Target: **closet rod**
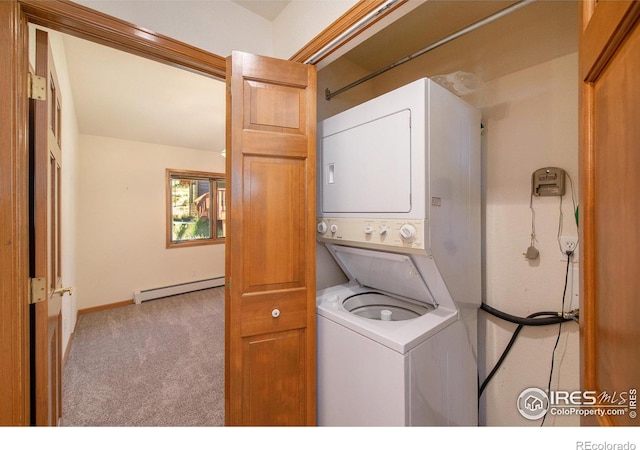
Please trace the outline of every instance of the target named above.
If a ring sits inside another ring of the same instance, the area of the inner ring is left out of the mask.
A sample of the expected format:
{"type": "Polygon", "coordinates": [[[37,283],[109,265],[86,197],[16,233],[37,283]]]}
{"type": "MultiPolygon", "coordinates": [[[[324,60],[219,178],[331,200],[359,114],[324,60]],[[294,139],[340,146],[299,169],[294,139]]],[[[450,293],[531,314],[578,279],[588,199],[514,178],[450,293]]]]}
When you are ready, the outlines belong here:
{"type": "Polygon", "coordinates": [[[325,91],[325,98],[328,102],[332,98],[396,67],[420,56],[460,37],[485,25],[490,23],[532,3],[537,0],[522,0],[517,3],[495,13],[456,32],[418,51],[395,62],[357,80],[333,92],[327,88],[325,91]]]}
{"type": "Polygon", "coordinates": [[[315,64],[327,55],[367,26],[371,24],[377,19],[382,17],[401,5],[397,3],[401,0],[386,0],[383,4],[350,27],[306,60],[303,62],[306,64],[315,64]]]}

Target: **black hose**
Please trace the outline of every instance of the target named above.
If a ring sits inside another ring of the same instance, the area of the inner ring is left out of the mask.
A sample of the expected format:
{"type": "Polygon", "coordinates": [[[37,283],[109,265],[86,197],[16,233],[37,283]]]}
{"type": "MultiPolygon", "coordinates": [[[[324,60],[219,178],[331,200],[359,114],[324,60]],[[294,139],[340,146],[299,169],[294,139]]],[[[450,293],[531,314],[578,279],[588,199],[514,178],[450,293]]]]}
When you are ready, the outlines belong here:
{"type": "MultiPolygon", "coordinates": [[[[518,325],[513,335],[498,361],[478,390],[478,400],[480,398],[490,380],[491,380],[501,365],[514,344],[518,335],[524,326],[538,326],[558,324],[560,325],[552,356],[551,371],[549,378],[549,390],[550,388],[555,353],[560,337],[562,326],[561,324],[574,318],[565,318],[564,314],[565,300],[568,283],[568,275],[571,258],[574,252],[567,252],[567,264],[562,301],[562,312],[545,311],[531,314],[525,318],[514,316],[503,312],[489,306],[481,302],[481,309],[497,317],[518,325]],[[540,316],[549,316],[541,319],[540,316]]],[[[541,424],[543,425],[546,418],[546,413],[541,424]]]]}
{"type": "Polygon", "coordinates": [[[493,315],[506,321],[520,325],[531,326],[538,326],[551,325],[561,323],[572,319],[566,319],[552,311],[546,312],[535,313],[525,318],[511,315],[498,310],[483,303],[479,308],[493,315]],[[536,317],[541,315],[551,316],[541,319],[536,317]]]}
{"type": "Polygon", "coordinates": [[[557,324],[570,320],[559,316],[557,312],[549,311],[544,311],[533,313],[525,318],[514,316],[503,312],[482,303],[481,309],[497,317],[518,325],[514,333],[498,361],[478,390],[478,398],[480,398],[489,382],[497,372],[514,344],[520,332],[524,326],[541,326],[557,324]],[[539,318],[542,316],[548,316],[544,318],[539,318]]]}

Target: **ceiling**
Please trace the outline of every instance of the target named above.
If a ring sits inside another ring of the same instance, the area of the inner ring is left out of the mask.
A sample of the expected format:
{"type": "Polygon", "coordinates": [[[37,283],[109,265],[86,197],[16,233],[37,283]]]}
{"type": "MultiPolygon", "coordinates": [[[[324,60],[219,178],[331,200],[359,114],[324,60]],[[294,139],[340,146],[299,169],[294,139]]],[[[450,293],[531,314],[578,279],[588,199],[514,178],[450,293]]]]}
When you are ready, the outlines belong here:
{"type": "Polygon", "coordinates": [[[74,100],[79,131],[81,133],[180,147],[221,152],[225,144],[225,83],[211,78],[67,35],[62,35],[74,100]]]}
{"type": "Polygon", "coordinates": [[[273,21],[287,5],[291,0],[277,0],[279,1],[271,0],[231,0],[235,3],[268,20],[273,21]]]}

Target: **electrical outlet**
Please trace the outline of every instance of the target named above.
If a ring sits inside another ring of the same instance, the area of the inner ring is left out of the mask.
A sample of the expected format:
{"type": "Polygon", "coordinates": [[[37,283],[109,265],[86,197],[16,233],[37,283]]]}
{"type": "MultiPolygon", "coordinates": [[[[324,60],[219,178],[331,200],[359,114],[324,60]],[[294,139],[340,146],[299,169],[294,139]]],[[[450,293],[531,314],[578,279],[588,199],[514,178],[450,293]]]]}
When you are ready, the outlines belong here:
{"type": "Polygon", "coordinates": [[[566,260],[566,252],[571,251],[573,252],[572,260],[577,262],[577,254],[578,238],[574,236],[561,236],[559,239],[563,255],[563,260],[566,260]]]}

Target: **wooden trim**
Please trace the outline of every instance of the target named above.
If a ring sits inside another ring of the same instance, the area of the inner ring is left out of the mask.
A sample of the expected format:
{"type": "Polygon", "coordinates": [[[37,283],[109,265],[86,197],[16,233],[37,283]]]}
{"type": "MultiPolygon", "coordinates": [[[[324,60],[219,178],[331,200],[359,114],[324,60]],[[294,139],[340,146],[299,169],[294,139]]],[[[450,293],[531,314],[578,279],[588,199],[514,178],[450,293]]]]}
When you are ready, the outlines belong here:
{"type": "Polygon", "coordinates": [[[17,1],[0,1],[0,99],[0,193],[2,199],[0,205],[0,278],[0,351],[0,426],[24,426],[30,424],[29,351],[29,312],[28,299],[29,253],[28,130],[27,76],[28,72],[27,49],[27,20],[21,13],[17,1]]]}
{"type": "MultiPolygon", "coordinates": [[[[386,0],[361,0],[344,14],[335,21],[290,58],[289,60],[297,62],[304,62],[316,53],[328,45],[335,39],[363,18],[381,6],[386,0]]],[[[321,60],[345,44],[350,40],[387,15],[408,1],[402,0],[388,10],[381,14],[365,27],[347,39],[320,59],[321,60]]]]}
{"type": "MultiPolygon", "coordinates": [[[[615,52],[621,42],[640,17],[640,2],[631,0],[617,1],[600,2],[593,8],[591,16],[583,18],[583,31],[579,45],[579,52],[580,56],[579,67],[580,80],[591,81],[596,80],[615,52]]],[[[582,14],[588,14],[591,10],[589,6],[585,4],[582,14]]]]}
{"type": "Polygon", "coordinates": [[[78,311],[78,317],[91,313],[118,308],[135,304],[135,300],[131,299],[127,300],[92,307],[80,309],[78,311]]]}
{"type": "MultiPolygon", "coordinates": [[[[595,214],[594,210],[595,202],[594,138],[593,115],[593,84],[585,82],[581,71],[580,85],[579,108],[580,113],[579,132],[580,139],[579,156],[579,237],[581,245],[579,270],[580,288],[580,386],[583,391],[596,389],[597,383],[595,378],[597,357],[596,352],[595,302],[596,298],[596,270],[595,257],[596,249],[595,214]]],[[[581,11],[581,43],[585,31],[592,16],[595,2],[586,0],[581,11]]],[[[580,421],[582,426],[592,426],[597,425],[598,421],[590,417],[583,416],[580,421]]],[[[579,54],[583,58],[582,49],[579,54]]]]}
{"type": "Polygon", "coordinates": [[[580,312],[581,343],[580,350],[582,363],[581,368],[581,386],[583,390],[594,390],[597,384],[595,379],[596,347],[596,327],[593,318],[595,314],[595,297],[596,287],[595,283],[596,259],[595,200],[595,181],[593,135],[593,86],[589,83],[584,83],[581,88],[580,106],[581,116],[580,126],[581,146],[579,154],[579,192],[580,196],[579,229],[581,247],[579,268],[580,272],[580,312]]]}
{"type": "Polygon", "coordinates": [[[590,18],[593,14],[596,4],[597,0],[583,0],[581,4],[581,8],[580,12],[581,16],[580,29],[579,27],[580,33],[583,33],[589,23],[590,18]]]}
{"type": "Polygon", "coordinates": [[[25,14],[30,22],[114,48],[178,67],[197,71],[224,80],[226,68],[225,58],[176,40],[66,0],[43,1],[39,0],[18,0],[25,14]]]}

